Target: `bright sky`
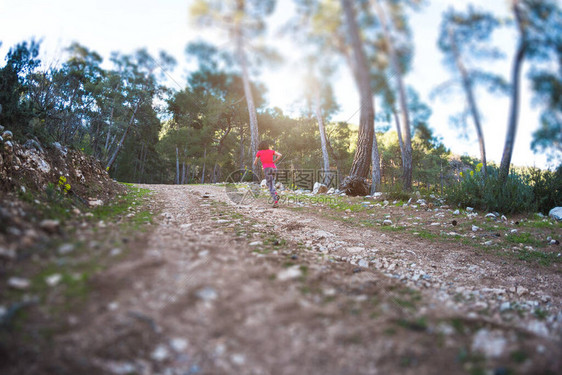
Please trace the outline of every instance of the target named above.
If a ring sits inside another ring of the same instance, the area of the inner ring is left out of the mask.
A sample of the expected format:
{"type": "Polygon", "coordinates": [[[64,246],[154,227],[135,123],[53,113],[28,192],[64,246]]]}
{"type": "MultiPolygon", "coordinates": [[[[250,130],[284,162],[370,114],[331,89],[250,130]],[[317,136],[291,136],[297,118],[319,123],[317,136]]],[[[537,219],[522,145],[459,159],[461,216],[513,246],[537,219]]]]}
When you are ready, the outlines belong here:
{"type": "MultiPolygon", "coordinates": [[[[184,86],[189,67],[184,56],[185,45],[190,41],[201,38],[209,40],[219,46],[228,46],[226,39],[219,32],[194,27],[189,21],[188,11],[191,0],[138,0],[133,2],[121,0],[101,0],[86,2],[71,0],[0,0],[0,57],[2,61],[10,46],[33,37],[42,40],[43,61],[47,64],[66,59],[62,50],[74,40],[108,58],[112,50],[130,54],[138,48],[147,47],[154,57],[161,49],[175,56],[179,64],[174,72],[168,72],[177,82],[184,86]]],[[[441,64],[442,57],[436,46],[441,13],[450,6],[464,9],[468,2],[455,0],[433,0],[421,12],[412,14],[410,21],[415,40],[414,70],[406,78],[407,84],[413,86],[433,109],[430,125],[454,153],[478,156],[479,151],[473,129],[469,128],[469,140],[458,138],[459,131],[448,124],[448,117],[463,109],[463,97],[431,101],[428,93],[436,86],[450,77],[441,64]]],[[[263,72],[259,79],[267,85],[269,105],[280,107],[287,113],[297,115],[304,105],[301,92],[302,64],[295,60],[297,46],[288,38],[275,38],[268,42],[288,59],[285,64],[263,72]]],[[[500,162],[505,137],[510,100],[478,92],[477,99],[482,113],[488,160],[500,162]]],[[[524,79],[522,92],[519,124],[514,154],[512,160],[513,164],[546,167],[546,155],[534,155],[530,149],[531,135],[538,125],[539,111],[531,106],[531,94],[528,80],[524,79]]],[[[335,78],[334,87],[341,110],[333,119],[358,123],[358,114],[354,114],[360,106],[354,83],[346,66],[342,66],[335,78]]],[[[498,34],[495,40],[505,51],[506,59],[491,68],[509,78],[516,35],[507,30],[498,34]]],[[[269,25],[274,31],[290,16],[292,7],[290,0],[278,0],[278,7],[269,25]]],[[[472,4],[500,15],[507,15],[507,1],[471,0],[472,4]]]]}

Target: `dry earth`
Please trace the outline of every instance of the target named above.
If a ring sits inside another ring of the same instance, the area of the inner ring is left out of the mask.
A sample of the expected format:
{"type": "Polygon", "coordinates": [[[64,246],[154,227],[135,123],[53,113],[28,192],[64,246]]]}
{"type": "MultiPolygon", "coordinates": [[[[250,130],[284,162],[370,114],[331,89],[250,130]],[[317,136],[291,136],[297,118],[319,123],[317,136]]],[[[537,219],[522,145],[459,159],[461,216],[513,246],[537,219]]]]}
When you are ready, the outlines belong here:
{"type": "MultiPolygon", "coordinates": [[[[64,329],[52,335],[52,344],[26,363],[15,366],[7,373],[22,374],[126,374],[531,374],[556,374],[562,370],[562,278],[558,263],[543,265],[478,250],[453,241],[434,241],[380,227],[339,220],[346,214],[323,206],[301,207],[292,203],[273,210],[263,198],[241,206],[234,204],[222,186],[138,185],[154,191],[149,206],[159,216],[150,232],[138,238],[128,256],[96,275],[92,283],[93,293],[85,304],[61,319],[70,321],[64,329]]],[[[422,211],[420,219],[430,222],[432,218],[422,211]]]]}

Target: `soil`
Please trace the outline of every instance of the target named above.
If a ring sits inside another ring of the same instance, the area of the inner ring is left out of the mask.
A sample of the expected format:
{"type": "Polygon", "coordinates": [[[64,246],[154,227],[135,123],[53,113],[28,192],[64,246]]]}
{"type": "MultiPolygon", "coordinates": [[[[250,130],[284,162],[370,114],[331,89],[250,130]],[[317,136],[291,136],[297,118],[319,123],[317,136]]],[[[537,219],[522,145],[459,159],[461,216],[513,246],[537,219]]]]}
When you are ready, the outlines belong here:
{"type": "MultiPolygon", "coordinates": [[[[62,315],[49,317],[57,323],[47,339],[33,343],[14,340],[22,349],[3,347],[0,353],[7,360],[1,369],[4,374],[334,374],[451,374],[480,373],[555,374],[562,370],[562,274],[555,254],[546,263],[531,259],[521,259],[524,245],[499,243],[504,233],[518,227],[520,217],[492,223],[485,229],[472,233],[475,217],[453,215],[450,210],[416,209],[384,205],[360,212],[337,210],[326,205],[286,203],[274,210],[264,197],[245,205],[235,205],[224,186],[196,185],[137,185],[155,191],[146,207],[158,215],[148,231],[136,233],[129,243],[131,251],[95,274],[90,282],[91,295],[62,315]],[[435,239],[436,233],[455,232],[451,240],[435,239]],[[424,236],[402,228],[425,228],[424,236]],[[393,225],[382,225],[389,214],[393,225]],[[485,241],[498,242],[482,246],[485,241]]],[[[544,253],[560,253],[560,245],[544,246],[544,253]]],[[[112,227],[107,230],[119,238],[118,228],[112,227]]],[[[554,234],[560,236],[559,227],[553,227],[554,234]]]]}

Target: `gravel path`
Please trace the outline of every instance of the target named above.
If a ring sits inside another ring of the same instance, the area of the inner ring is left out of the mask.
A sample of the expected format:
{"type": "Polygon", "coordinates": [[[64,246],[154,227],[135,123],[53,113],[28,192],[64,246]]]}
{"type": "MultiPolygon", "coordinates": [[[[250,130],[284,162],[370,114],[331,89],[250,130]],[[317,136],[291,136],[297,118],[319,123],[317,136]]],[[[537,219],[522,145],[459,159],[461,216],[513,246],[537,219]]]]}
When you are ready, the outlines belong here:
{"type": "Polygon", "coordinates": [[[488,256],[477,257],[460,247],[414,239],[370,228],[355,227],[323,217],[321,210],[314,215],[284,207],[273,209],[261,199],[248,206],[235,206],[221,186],[138,185],[154,191],[151,207],[161,212],[147,242],[126,259],[96,276],[94,283],[96,295],[79,319],[89,322],[55,337],[56,356],[63,364],[61,368],[102,373],[177,374],[459,374],[481,370],[532,373],[561,370],[561,272],[553,271],[537,274],[536,269],[488,256]],[[532,313],[538,309],[544,313],[539,316],[532,313]]]}

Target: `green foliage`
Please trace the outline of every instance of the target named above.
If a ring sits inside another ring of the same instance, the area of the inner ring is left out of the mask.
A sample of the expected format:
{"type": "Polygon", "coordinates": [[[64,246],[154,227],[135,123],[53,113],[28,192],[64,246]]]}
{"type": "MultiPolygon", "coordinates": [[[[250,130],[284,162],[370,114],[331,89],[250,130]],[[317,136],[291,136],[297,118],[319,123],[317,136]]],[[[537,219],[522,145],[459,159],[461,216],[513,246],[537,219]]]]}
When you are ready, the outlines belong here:
{"type": "Polygon", "coordinates": [[[461,173],[459,182],[448,187],[446,193],[447,199],[450,203],[462,206],[468,206],[484,210],[506,213],[531,212],[536,208],[534,192],[528,177],[515,172],[509,175],[505,183],[500,181],[498,168],[492,167],[488,167],[488,178],[485,178],[480,170],[476,169],[467,173],[461,173]]]}
{"type": "Polygon", "coordinates": [[[555,172],[545,170],[541,170],[537,168],[531,168],[528,173],[531,186],[533,187],[533,192],[535,199],[536,207],[539,213],[547,214],[553,208],[562,205],[562,163],[555,172]]]}

